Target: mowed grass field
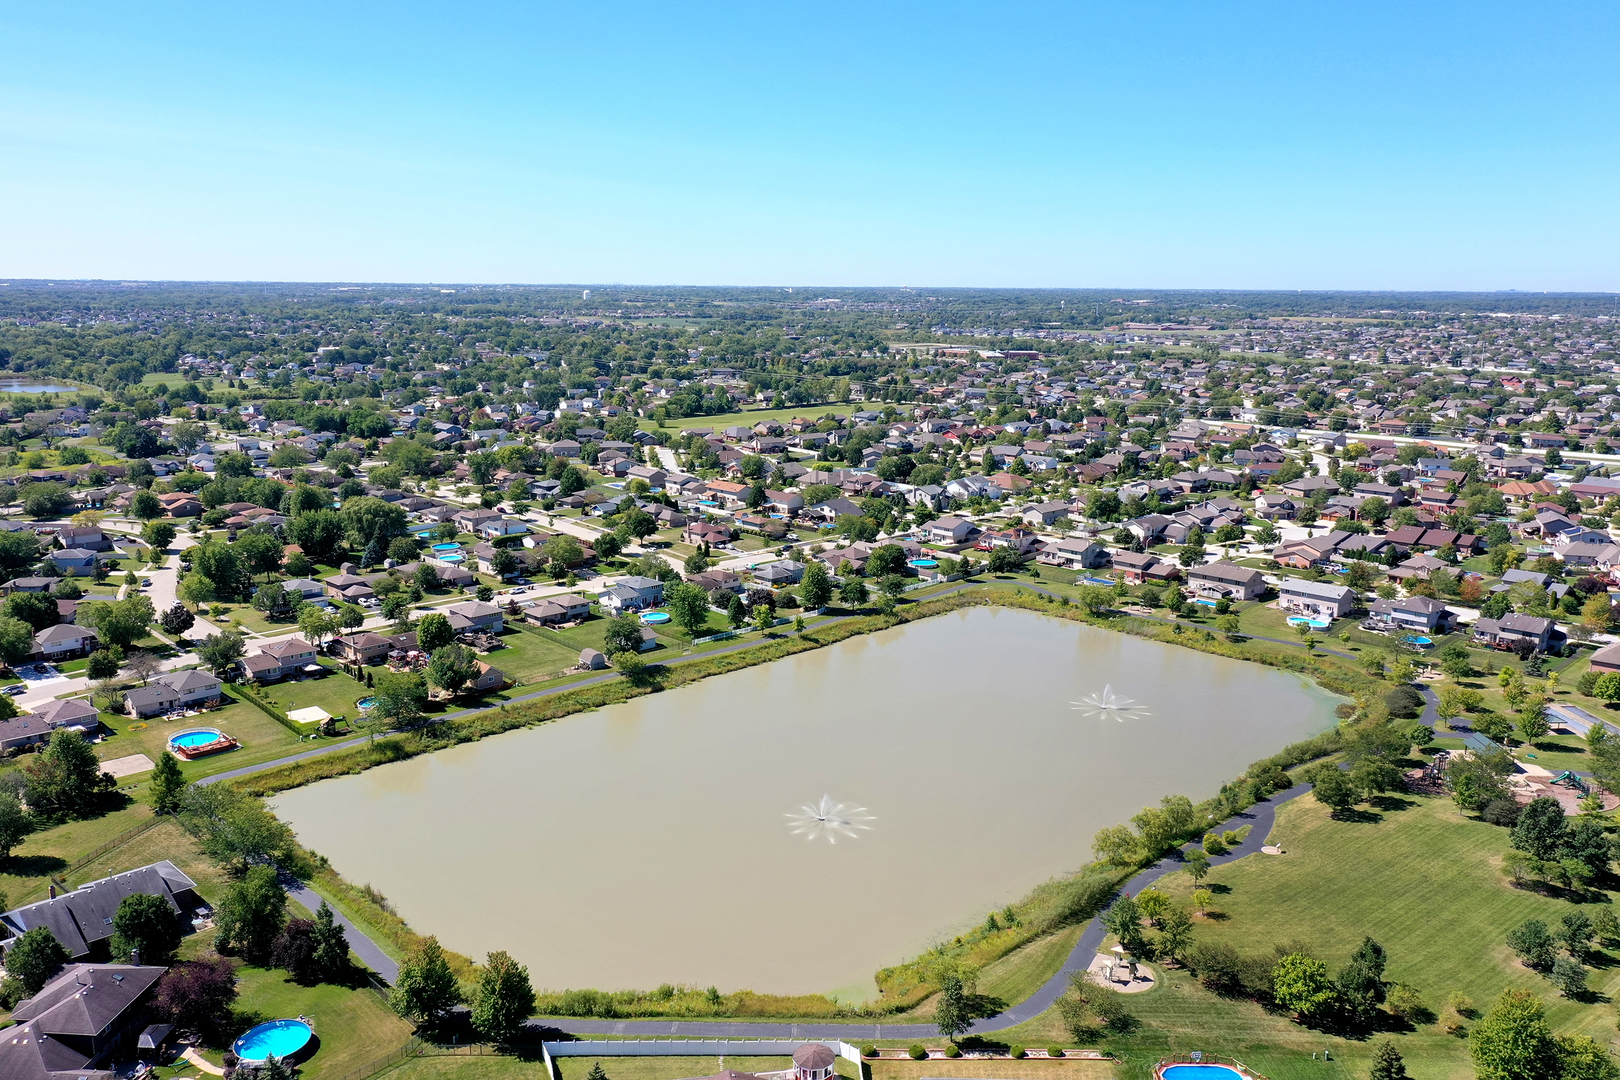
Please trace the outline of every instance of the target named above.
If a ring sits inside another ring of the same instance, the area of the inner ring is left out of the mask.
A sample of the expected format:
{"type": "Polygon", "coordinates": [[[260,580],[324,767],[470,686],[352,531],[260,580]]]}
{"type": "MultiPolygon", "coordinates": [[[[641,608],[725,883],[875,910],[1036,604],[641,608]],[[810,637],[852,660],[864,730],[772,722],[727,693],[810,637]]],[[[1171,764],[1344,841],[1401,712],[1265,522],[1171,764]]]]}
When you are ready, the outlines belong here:
{"type": "MultiPolygon", "coordinates": [[[[1203,884],[1216,892],[1213,918],[1196,918],[1195,941],[1228,943],[1244,954],[1269,954],[1276,945],[1302,944],[1336,971],[1367,934],[1389,951],[1387,979],[1412,985],[1436,1013],[1452,992],[1462,992],[1484,1011],[1505,987],[1529,989],[1546,1004],[1555,1031],[1587,1034],[1608,1046],[1616,1039],[1613,995],[1620,990],[1620,957],[1598,957],[1590,979],[1597,1001],[1586,1004],[1561,998],[1548,981],[1520,965],[1504,943],[1507,932],[1530,917],[1553,924],[1575,904],[1511,886],[1498,867],[1509,846],[1507,830],[1467,819],[1449,800],[1406,795],[1391,799],[1362,821],[1336,821],[1309,796],[1282,806],[1271,841],[1286,850],[1283,856],[1254,855],[1214,870],[1203,884]]],[[[1161,987],[1130,998],[1130,1008],[1143,1027],[1130,1037],[1103,1039],[1103,1046],[1129,1059],[1123,1076],[1144,1076],[1163,1052],[1200,1050],[1237,1057],[1274,1080],[1310,1077],[1365,1077],[1373,1041],[1346,1040],[1303,1027],[1250,1002],[1223,999],[1200,988],[1186,973],[1163,970],[1161,987]],[[1310,1059],[1325,1048],[1332,1052],[1332,1063],[1310,1059]]],[[[1465,1041],[1430,1024],[1413,1030],[1382,1033],[1395,1040],[1413,1076],[1431,1080],[1464,1080],[1473,1075],[1465,1041]]],[[[1050,1013],[997,1038],[1037,1046],[1039,1033],[1062,1037],[1056,1017],[1050,1013]]],[[[1190,907],[1191,878],[1182,872],[1162,879],[1160,890],[1190,907]]],[[[1582,907],[1590,914],[1596,903],[1613,903],[1611,893],[1582,907]]]]}

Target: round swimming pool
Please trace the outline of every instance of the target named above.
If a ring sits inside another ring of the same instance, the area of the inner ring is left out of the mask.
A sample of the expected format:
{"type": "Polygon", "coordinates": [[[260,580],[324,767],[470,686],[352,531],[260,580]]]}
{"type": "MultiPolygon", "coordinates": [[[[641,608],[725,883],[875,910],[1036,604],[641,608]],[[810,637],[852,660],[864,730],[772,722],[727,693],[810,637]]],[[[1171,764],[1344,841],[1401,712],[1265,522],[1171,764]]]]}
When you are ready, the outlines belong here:
{"type": "Polygon", "coordinates": [[[306,1022],[299,1020],[277,1020],[255,1026],[238,1038],[232,1045],[232,1052],[245,1063],[259,1063],[272,1056],[282,1060],[296,1054],[306,1047],[313,1035],[312,1029],[306,1022]]]}
{"type": "Polygon", "coordinates": [[[1160,1074],[1166,1080],[1245,1080],[1244,1074],[1228,1066],[1216,1064],[1187,1064],[1169,1066],[1160,1074]]]}
{"type": "Polygon", "coordinates": [[[939,565],[936,559],[918,558],[909,560],[907,565],[917,568],[934,568],[939,565]]]}
{"type": "Polygon", "coordinates": [[[448,563],[459,563],[464,561],[464,557],[460,554],[444,554],[439,556],[440,561],[448,563]]]}
{"type": "Polygon", "coordinates": [[[650,612],[640,615],[640,621],[645,624],[654,625],[668,623],[671,619],[670,614],[663,612],[650,612]]]}
{"type": "Polygon", "coordinates": [[[452,552],[460,550],[460,545],[457,543],[442,543],[432,545],[432,550],[438,552],[443,552],[447,551],[452,552]]]}

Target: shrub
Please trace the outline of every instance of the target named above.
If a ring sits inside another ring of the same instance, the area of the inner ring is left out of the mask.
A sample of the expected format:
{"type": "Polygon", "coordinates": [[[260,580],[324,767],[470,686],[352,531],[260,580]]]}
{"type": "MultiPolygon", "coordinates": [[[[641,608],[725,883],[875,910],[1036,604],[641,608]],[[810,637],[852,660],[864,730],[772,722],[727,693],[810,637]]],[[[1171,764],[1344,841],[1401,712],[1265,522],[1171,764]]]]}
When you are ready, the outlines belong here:
{"type": "Polygon", "coordinates": [[[927,1056],[927,1051],[921,1044],[913,1044],[908,1051],[910,1058],[914,1060],[924,1060],[927,1056]]]}
{"type": "Polygon", "coordinates": [[[1446,1003],[1447,1008],[1462,1017],[1469,1018],[1473,1017],[1475,1013],[1475,1006],[1471,998],[1459,991],[1454,991],[1448,997],[1446,1003]]]}
{"type": "Polygon", "coordinates": [[[1392,717],[1405,719],[1416,718],[1421,714],[1425,703],[1420,693],[1410,685],[1400,684],[1384,695],[1384,702],[1392,717]]]}
{"type": "Polygon", "coordinates": [[[1020,1046],[1013,1046],[1010,1052],[1012,1058],[1023,1060],[1026,1056],[1026,1051],[1024,1047],[1020,1046]]]}
{"type": "Polygon", "coordinates": [[[1049,1046],[1047,1049],[1048,1056],[1054,1058],[1062,1058],[1065,1053],[1063,1048],[1056,1046],[1049,1046]]]}
{"type": "Polygon", "coordinates": [[[866,1044],[861,1049],[862,1057],[873,1058],[877,1056],[878,1051],[874,1044],[866,1044]]]}
{"type": "Polygon", "coordinates": [[[1397,984],[1387,993],[1387,1002],[1390,1012],[1395,1016],[1415,1025],[1431,1022],[1434,1018],[1416,989],[1406,984],[1397,984]]]}
{"type": "Polygon", "coordinates": [[[1235,949],[1227,944],[1199,944],[1189,956],[1188,963],[1205,989],[1221,995],[1231,995],[1237,993],[1242,985],[1242,963],[1235,949]]]}
{"type": "Polygon", "coordinates": [[[945,1050],[946,1057],[951,1058],[957,1058],[961,1056],[961,1049],[953,1042],[948,1044],[945,1050]]]}
{"type": "Polygon", "coordinates": [[[1508,799],[1495,799],[1486,804],[1481,811],[1481,817],[1485,822],[1499,826],[1510,827],[1516,824],[1522,812],[1522,806],[1514,800],[1508,799]]]}

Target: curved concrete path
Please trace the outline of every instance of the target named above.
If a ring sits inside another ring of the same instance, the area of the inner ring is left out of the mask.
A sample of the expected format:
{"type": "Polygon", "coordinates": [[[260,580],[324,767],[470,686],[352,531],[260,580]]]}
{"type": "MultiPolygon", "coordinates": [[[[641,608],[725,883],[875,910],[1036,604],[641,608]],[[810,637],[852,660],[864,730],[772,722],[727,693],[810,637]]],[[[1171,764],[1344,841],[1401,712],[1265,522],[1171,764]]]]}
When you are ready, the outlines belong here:
{"type": "MultiPolygon", "coordinates": [[[[783,1023],[732,1021],[644,1020],[603,1020],[584,1018],[532,1019],[527,1026],[537,1035],[558,1031],[576,1035],[747,1037],[874,1039],[920,1038],[939,1035],[934,1024],[783,1023]]],[[[996,1015],[975,1021],[969,1034],[988,1034],[1026,1022],[1051,1008],[1069,987],[1071,974],[1087,970],[1107,934],[1100,915],[1090,921],[1059,971],[1030,997],[996,1015]]],[[[1222,865],[1258,852],[1274,828],[1276,807],[1308,792],[1312,786],[1302,782],[1213,827],[1222,832],[1248,825],[1252,829],[1239,850],[1210,858],[1211,865],[1222,865]]],[[[1182,849],[1134,875],[1120,891],[1133,896],[1167,874],[1184,867],[1182,849]]]]}

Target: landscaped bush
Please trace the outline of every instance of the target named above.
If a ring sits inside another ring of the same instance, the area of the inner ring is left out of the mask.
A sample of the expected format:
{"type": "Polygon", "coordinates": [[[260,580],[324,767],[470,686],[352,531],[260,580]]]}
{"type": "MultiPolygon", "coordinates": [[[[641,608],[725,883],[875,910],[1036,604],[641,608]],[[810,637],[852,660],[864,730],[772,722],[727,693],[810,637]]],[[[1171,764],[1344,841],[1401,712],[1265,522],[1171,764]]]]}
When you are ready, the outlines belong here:
{"type": "Polygon", "coordinates": [[[878,1051],[875,1045],[867,1044],[862,1047],[861,1052],[863,1057],[876,1058],[878,1051]]]}
{"type": "Polygon", "coordinates": [[[1047,1048],[1047,1056],[1054,1058],[1062,1058],[1065,1052],[1063,1048],[1056,1046],[1051,1046],[1047,1048]]]}
{"type": "Polygon", "coordinates": [[[1024,1059],[1026,1056],[1026,1051],[1024,1047],[1020,1046],[1013,1046],[1010,1052],[1013,1059],[1024,1059]]]}
{"type": "Polygon", "coordinates": [[[1512,799],[1496,799],[1488,803],[1481,811],[1481,818],[1488,823],[1506,827],[1510,827],[1516,824],[1522,812],[1522,806],[1512,799]]]}
{"type": "Polygon", "coordinates": [[[1403,684],[1395,687],[1384,695],[1384,702],[1389,711],[1391,717],[1406,719],[1416,718],[1422,713],[1425,702],[1421,694],[1410,685],[1403,684]]]}
{"type": "Polygon", "coordinates": [[[921,1044],[913,1044],[908,1051],[910,1058],[914,1060],[924,1060],[927,1056],[927,1051],[921,1044]]]}
{"type": "Polygon", "coordinates": [[[947,1058],[959,1058],[961,1055],[961,1049],[954,1043],[949,1043],[944,1051],[947,1058]]]}

